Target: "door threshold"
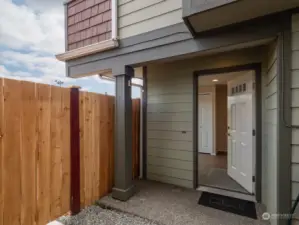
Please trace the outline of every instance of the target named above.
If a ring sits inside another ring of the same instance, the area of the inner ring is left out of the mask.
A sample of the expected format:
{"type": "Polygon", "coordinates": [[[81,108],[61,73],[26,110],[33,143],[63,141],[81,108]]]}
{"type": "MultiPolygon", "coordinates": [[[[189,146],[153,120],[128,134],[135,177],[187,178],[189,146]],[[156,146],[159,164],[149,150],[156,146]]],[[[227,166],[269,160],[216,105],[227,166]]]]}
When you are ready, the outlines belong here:
{"type": "Polygon", "coordinates": [[[235,198],[240,199],[256,202],[257,202],[255,197],[254,195],[246,194],[238,192],[231,191],[225,190],[218,188],[209,187],[205,186],[200,186],[195,190],[203,192],[207,192],[215,194],[217,194],[221,195],[235,198]]]}

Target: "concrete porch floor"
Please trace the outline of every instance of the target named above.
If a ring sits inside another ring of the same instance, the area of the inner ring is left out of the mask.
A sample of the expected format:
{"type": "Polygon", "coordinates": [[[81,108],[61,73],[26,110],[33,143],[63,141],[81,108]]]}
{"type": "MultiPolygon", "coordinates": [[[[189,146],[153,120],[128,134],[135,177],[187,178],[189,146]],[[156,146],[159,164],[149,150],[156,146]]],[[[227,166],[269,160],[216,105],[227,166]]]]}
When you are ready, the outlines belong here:
{"type": "Polygon", "coordinates": [[[109,195],[104,197],[97,202],[100,206],[109,208],[132,214],[144,218],[151,220],[162,225],[192,225],[196,224],[201,225],[230,225],[251,224],[255,225],[262,224],[269,224],[269,221],[264,221],[260,218],[263,212],[263,207],[259,204],[257,204],[257,211],[258,219],[255,220],[230,213],[199,205],[197,203],[201,194],[201,192],[190,189],[181,188],[173,185],[164,184],[152,181],[138,180],[140,181],[136,181],[136,187],[137,191],[135,195],[125,203],[114,199],[109,195]]]}

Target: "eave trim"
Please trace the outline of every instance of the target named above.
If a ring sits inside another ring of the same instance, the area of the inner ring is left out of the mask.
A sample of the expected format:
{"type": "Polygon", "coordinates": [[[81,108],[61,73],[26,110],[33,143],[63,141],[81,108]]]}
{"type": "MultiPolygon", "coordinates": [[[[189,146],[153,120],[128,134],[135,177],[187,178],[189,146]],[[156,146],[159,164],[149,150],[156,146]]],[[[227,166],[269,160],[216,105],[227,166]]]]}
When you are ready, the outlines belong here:
{"type": "Polygon", "coordinates": [[[67,61],[73,59],[79,58],[85,56],[105,51],[111,49],[116,48],[120,45],[119,44],[118,40],[114,39],[110,39],[101,42],[86,46],[80,48],[65,52],[66,53],[58,54],[57,53],[56,58],[61,61],[67,61]]]}

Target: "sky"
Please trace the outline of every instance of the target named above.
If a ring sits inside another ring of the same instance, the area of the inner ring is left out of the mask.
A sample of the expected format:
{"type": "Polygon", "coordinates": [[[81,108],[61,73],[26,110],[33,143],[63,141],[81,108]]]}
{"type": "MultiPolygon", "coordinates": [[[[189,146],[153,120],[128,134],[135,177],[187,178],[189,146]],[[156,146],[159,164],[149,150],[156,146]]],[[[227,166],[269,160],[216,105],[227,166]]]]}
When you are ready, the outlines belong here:
{"type": "MultiPolygon", "coordinates": [[[[113,82],[100,79],[97,75],[93,76],[76,79],[69,78],[65,76],[65,64],[59,61],[55,58],[55,54],[64,52],[64,15],[63,0],[0,0],[0,76],[15,79],[57,85],[57,81],[63,81],[62,86],[69,87],[73,85],[80,86],[81,90],[100,93],[114,95],[115,91],[115,85],[113,82]]],[[[139,88],[133,87],[132,92],[133,97],[138,97],[140,94],[139,88]]]]}

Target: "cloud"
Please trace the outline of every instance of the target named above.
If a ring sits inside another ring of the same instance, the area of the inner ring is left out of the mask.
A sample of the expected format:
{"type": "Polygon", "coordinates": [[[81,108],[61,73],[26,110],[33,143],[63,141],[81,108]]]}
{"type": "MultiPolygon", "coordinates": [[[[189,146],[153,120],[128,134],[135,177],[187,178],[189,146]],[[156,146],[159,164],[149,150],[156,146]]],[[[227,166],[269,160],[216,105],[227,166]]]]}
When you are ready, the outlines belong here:
{"type": "Polygon", "coordinates": [[[57,10],[61,10],[63,4],[63,0],[25,0],[25,4],[29,7],[35,10],[44,11],[47,9],[49,9],[53,10],[53,9],[57,10]]]}
{"type": "Polygon", "coordinates": [[[55,84],[62,82],[64,86],[76,85],[81,86],[83,90],[109,94],[113,95],[115,92],[115,86],[113,82],[101,79],[97,76],[86,77],[78,79],[69,78],[65,76],[65,67],[64,63],[56,60],[54,54],[64,52],[64,13],[63,0],[18,0],[16,4],[11,0],[0,0],[0,76],[12,79],[23,80],[40,83],[55,84]]]}
{"type": "Polygon", "coordinates": [[[27,0],[25,3],[29,5],[17,5],[11,2],[11,0],[0,0],[1,5],[0,10],[0,45],[17,50],[23,49],[25,48],[34,51],[38,51],[53,54],[64,51],[64,16],[62,2],[60,8],[57,0],[40,1],[34,0],[27,0]],[[51,6],[53,7],[46,7],[51,6]]]}

